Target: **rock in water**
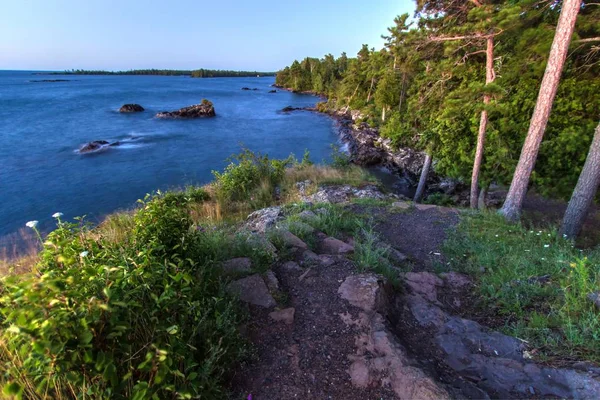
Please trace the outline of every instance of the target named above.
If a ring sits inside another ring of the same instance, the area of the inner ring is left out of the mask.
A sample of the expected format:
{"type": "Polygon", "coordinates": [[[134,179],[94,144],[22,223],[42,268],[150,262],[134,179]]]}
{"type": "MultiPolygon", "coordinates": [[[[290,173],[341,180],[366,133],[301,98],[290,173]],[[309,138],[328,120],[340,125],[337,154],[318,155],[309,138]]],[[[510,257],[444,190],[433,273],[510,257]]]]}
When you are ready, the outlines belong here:
{"type": "Polygon", "coordinates": [[[144,108],[141,105],[137,104],[125,104],[120,108],[119,112],[124,113],[144,112],[144,108]]]}
{"type": "Polygon", "coordinates": [[[102,140],[97,140],[99,141],[94,141],[87,143],[80,148],[79,151],[80,154],[87,153],[97,151],[106,146],[111,144],[109,142],[102,140]]]}
{"type": "Polygon", "coordinates": [[[162,118],[191,118],[214,117],[216,114],[214,108],[213,103],[208,100],[203,99],[201,103],[196,105],[188,106],[176,111],[168,112],[159,112],[155,117],[162,118]]]}
{"type": "Polygon", "coordinates": [[[267,93],[275,93],[278,91],[276,90],[271,90],[267,93]]]}

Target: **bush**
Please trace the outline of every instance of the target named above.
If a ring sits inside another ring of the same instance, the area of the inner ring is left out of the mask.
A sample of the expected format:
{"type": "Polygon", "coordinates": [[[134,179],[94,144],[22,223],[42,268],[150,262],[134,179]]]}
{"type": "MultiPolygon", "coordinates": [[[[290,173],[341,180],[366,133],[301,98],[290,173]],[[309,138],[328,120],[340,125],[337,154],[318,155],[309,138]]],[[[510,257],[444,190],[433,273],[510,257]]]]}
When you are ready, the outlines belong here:
{"type": "MultiPolygon", "coordinates": [[[[58,228],[46,238],[38,267],[39,275],[5,278],[0,305],[1,330],[0,356],[6,393],[29,398],[72,398],[86,396],[92,398],[215,398],[224,396],[221,384],[224,373],[245,352],[236,328],[241,318],[235,303],[224,295],[222,281],[214,265],[215,257],[208,250],[209,234],[196,230],[190,219],[187,204],[201,192],[189,192],[160,195],[142,202],[141,209],[134,215],[130,241],[117,243],[93,237],[87,225],[59,222],[58,228]]],[[[224,248],[228,243],[223,240],[215,246],[224,248]]]]}
{"type": "Polygon", "coordinates": [[[340,169],[344,169],[350,167],[351,163],[350,155],[345,152],[341,151],[338,146],[332,144],[331,146],[332,152],[331,157],[332,159],[331,163],[332,167],[340,169]]]}
{"type": "Polygon", "coordinates": [[[266,198],[271,201],[275,186],[284,178],[286,168],[294,163],[295,159],[291,156],[283,160],[271,159],[268,156],[245,149],[238,155],[234,156],[232,161],[225,169],[223,173],[213,171],[217,196],[222,203],[227,203],[233,201],[254,201],[253,194],[261,195],[258,207],[270,205],[264,203],[266,198]]]}
{"type": "Polygon", "coordinates": [[[455,205],[454,200],[453,202],[452,197],[446,194],[442,193],[433,193],[426,197],[424,201],[422,201],[426,204],[433,204],[435,205],[449,207],[455,205]]]}

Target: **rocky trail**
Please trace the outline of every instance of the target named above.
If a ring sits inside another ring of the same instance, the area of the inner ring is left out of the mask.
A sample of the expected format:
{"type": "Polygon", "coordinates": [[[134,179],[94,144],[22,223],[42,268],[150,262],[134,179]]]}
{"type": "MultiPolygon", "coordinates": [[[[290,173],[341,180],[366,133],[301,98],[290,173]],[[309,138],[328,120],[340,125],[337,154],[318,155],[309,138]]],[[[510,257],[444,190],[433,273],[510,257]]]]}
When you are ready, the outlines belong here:
{"type": "MultiPolygon", "coordinates": [[[[560,369],[541,366],[531,361],[525,342],[489,329],[476,322],[456,315],[473,284],[469,277],[455,272],[435,274],[432,267],[443,259],[440,249],[448,228],[452,228],[460,217],[457,210],[433,206],[415,207],[404,202],[396,202],[392,213],[388,208],[353,204],[345,206],[354,213],[370,213],[376,222],[375,227],[381,238],[380,246],[388,246],[397,253],[399,283],[394,285],[381,275],[370,272],[359,272],[353,260],[354,244],[352,238],[333,238],[315,230],[311,247],[288,231],[282,233],[285,256],[266,273],[250,275],[232,282],[228,289],[248,305],[251,317],[243,329],[255,350],[254,357],[232,373],[231,390],[235,399],[394,399],[585,398],[600,398],[600,369],[583,363],[576,369],[560,369]]],[[[283,210],[272,207],[250,215],[248,224],[260,235],[278,224],[283,210]]],[[[234,259],[226,267],[235,271],[252,272],[250,259],[234,259]]],[[[306,213],[305,223],[310,225],[310,214],[306,213]]]]}

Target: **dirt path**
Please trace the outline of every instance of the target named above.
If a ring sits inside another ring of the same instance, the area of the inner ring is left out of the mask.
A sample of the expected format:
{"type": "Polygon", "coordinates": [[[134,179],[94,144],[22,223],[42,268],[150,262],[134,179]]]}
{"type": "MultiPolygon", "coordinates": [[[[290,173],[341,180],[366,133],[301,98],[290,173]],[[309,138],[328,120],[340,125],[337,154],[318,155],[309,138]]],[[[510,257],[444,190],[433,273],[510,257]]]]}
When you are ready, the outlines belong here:
{"type": "Polygon", "coordinates": [[[579,370],[551,368],[537,365],[528,358],[526,343],[489,329],[472,320],[457,315],[474,284],[468,277],[453,272],[439,275],[431,272],[435,262],[443,260],[440,249],[448,230],[456,226],[460,217],[454,210],[436,207],[411,208],[398,210],[377,206],[349,205],[351,212],[372,216],[376,230],[387,243],[411,258],[412,272],[400,273],[401,287],[394,288],[381,276],[371,273],[359,274],[351,259],[351,245],[316,233],[318,256],[296,237],[287,237],[288,252],[295,260],[276,264],[271,275],[244,278],[270,287],[261,289],[266,299],[247,298],[264,307],[250,305],[251,321],[247,327],[248,336],[255,347],[255,358],[236,370],[231,388],[235,399],[398,399],[583,398],[600,398],[600,369],[589,366],[579,370]]]}

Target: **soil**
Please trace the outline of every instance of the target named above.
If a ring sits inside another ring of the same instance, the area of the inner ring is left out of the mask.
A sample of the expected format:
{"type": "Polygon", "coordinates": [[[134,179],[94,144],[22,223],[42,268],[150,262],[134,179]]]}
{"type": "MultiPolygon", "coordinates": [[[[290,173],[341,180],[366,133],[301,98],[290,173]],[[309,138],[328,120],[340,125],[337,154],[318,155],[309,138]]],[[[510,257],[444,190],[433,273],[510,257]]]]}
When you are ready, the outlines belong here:
{"type": "Polygon", "coordinates": [[[345,324],[339,314],[349,313],[355,315],[358,309],[339,297],[337,291],[344,279],[355,272],[355,266],[340,256],[333,265],[326,267],[316,265],[300,280],[304,272],[289,270],[280,266],[274,270],[280,281],[282,291],[288,295],[285,307],[295,307],[294,323],[290,325],[272,320],[264,309],[251,308],[252,322],[248,327],[249,337],[256,347],[256,359],[244,366],[234,379],[233,390],[238,399],[247,399],[251,394],[253,399],[345,399],[349,400],[380,399],[394,399],[394,394],[390,389],[379,387],[357,388],[352,386],[347,370],[351,363],[347,357],[355,352],[355,337],[358,333],[357,328],[345,324]]]}

